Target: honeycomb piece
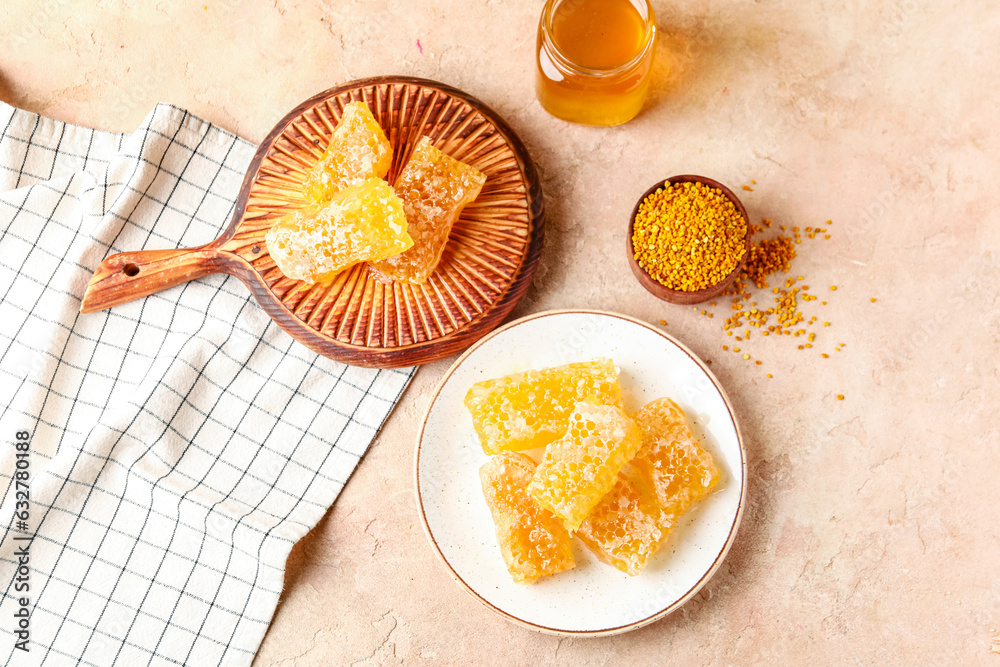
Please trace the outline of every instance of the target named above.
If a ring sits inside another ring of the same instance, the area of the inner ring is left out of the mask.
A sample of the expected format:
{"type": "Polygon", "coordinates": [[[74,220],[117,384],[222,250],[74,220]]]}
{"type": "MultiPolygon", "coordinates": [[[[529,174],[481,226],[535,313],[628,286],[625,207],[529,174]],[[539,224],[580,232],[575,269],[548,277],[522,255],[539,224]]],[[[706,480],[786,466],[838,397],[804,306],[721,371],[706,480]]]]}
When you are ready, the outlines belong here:
{"type": "Polygon", "coordinates": [[[630,575],[636,575],[643,569],[665,540],[673,526],[673,520],[664,521],[654,498],[644,495],[624,474],[620,473],[612,490],[606,494],[585,519],[575,534],[603,561],[630,575]]]}
{"type": "Polygon", "coordinates": [[[676,520],[696,502],[705,497],[718,484],[721,474],[711,455],[700,446],[693,433],[682,410],[669,398],[661,398],[651,402],[641,409],[634,417],[643,434],[643,444],[630,466],[650,489],[666,518],[676,520]]]}
{"type": "Polygon", "coordinates": [[[358,262],[381,259],[409,248],[413,243],[408,234],[402,203],[385,181],[373,178],[338,192],[328,204],[294,212],[279,219],[266,234],[265,240],[269,253],[285,277],[310,282],[320,282],[328,280],[344,269],[358,262]]]}
{"type": "Polygon", "coordinates": [[[568,533],[558,519],[535,503],[527,493],[526,488],[536,467],[534,461],[522,453],[504,452],[490,460],[480,468],[480,475],[484,494],[496,527],[496,534],[503,558],[514,581],[518,583],[533,583],[541,577],[572,569],[575,565],[568,533]]]}
{"type": "Polygon", "coordinates": [[[532,370],[477,383],[467,393],[465,403],[472,415],[474,426],[485,454],[492,455],[502,450],[518,451],[543,446],[565,434],[570,414],[578,401],[618,406],[622,406],[622,394],[616,367],[611,360],[602,359],[590,362],[575,363],[541,370],[532,370]]]}
{"type": "Polygon", "coordinates": [[[322,158],[307,174],[303,184],[303,191],[307,198],[316,203],[325,203],[341,190],[373,177],[384,178],[389,171],[392,159],[392,148],[383,131],[364,102],[356,101],[347,104],[322,158]]]}
{"type": "Polygon", "coordinates": [[[562,519],[568,530],[575,531],[590,511],[615,484],[619,471],[635,454],[641,444],[641,433],[637,425],[616,406],[595,405],[588,403],[577,403],[569,421],[568,430],[564,436],[547,446],[543,460],[538,466],[528,487],[528,492],[535,501],[562,519]]]}
{"type": "Polygon", "coordinates": [[[417,144],[395,186],[395,190],[402,199],[410,233],[415,242],[411,250],[372,264],[373,273],[384,282],[397,281],[424,283],[437,266],[446,245],[450,231],[465,205],[477,198],[487,177],[477,170],[445,154],[430,144],[430,138],[424,136],[417,144]]]}

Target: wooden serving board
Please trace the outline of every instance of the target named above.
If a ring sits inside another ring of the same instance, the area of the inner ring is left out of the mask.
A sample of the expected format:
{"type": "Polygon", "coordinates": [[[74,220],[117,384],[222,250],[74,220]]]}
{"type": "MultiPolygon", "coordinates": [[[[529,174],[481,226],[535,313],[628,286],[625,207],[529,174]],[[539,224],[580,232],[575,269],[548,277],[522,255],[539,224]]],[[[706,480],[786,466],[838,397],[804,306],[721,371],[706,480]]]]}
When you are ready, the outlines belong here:
{"type": "Polygon", "coordinates": [[[239,278],[274,321],[298,341],[322,355],[353,365],[384,368],[422,364],[459,352],[500,324],[526,291],[539,259],[543,234],[543,205],[539,177],[525,148],[511,128],[493,111],[466,93],[437,82],[409,77],[378,77],[348,83],[311,97],[282,119],[261,144],[246,174],[231,223],[218,239],[198,248],[126,252],[107,257],[92,277],[80,308],[83,313],[109,308],[212,273],[223,272],[239,278]],[[365,100],[395,149],[388,180],[394,183],[420,136],[428,135],[437,148],[487,174],[486,184],[478,198],[466,207],[454,226],[440,264],[425,284],[381,283],[372,277],[366,264],[355,265],[328,283],[311,284],[285,278],[269,255],[263,238],[274,219],[307,203],[300,189],[307,170],[319,161],[347,102],[365,100]]]}

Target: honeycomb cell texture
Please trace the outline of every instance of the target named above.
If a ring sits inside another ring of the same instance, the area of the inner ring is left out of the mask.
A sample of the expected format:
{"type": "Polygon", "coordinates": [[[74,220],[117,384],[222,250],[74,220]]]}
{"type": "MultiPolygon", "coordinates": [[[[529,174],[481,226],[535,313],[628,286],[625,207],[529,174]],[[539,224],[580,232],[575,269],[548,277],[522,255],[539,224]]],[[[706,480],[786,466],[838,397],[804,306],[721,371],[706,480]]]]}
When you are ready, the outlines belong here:
{"type": "Polygon", "coordinates": [[[308,171],[303,183],[303,192],[309,200],[318,203],[325,203],[341,190],[349,186],[358,184],[372,177],[384,178],[389,171],[392,159],[392,147],[365,102],[355,101],[345,105],[340,121],[336,127],[324,155],[316,165],[308,171]]]}
{"type": "Polygon", "coordinates": [[[675,521],[695,503],[704,498],[719,482],[721,474],[711,455],[701,447],[694,435],[681,408],[669,398],[661,398],[647,404],[634,417],[642,432],[643,445],[631,463],[631,467],[645,484],[649,486],[667,521],[675,521]]]}
{"type": "Polygon", "coordinates": [[[668,535],[673,525],[664,525],[654,499],[644,495],[625,475],[620,473],[614,486],[591,511],[575,534],[603,561],[630,575],[638,574],[660,547],[668,535]]]}
{"type": "Polygon", "coordinates": [[[526,489],[536,467],[534,461],[524,454],[512,452],[504,452],[490,460],[480,468],[480,477],[485,498],[494,520],[497,539],[505,564],[514,581],[518,583],[533,583],[541,577],[571,569],[575,566],[569,535],[559,520],[532,500],[526,489]]]}
{"type": "Polygon", "coordinates": [[[432,146],[428,137],[423,137],[417,144],[395,186],[395,191],[403,201],[409,232],[414,241],[413,247],[405,252],[372,264],[373,273],[384,282],[401,281],[419,284],[425,282],[440,261],[453,225],[459,217],[463,208],[478,196],[486,180],[486,176],[477,170],[449,156],[432,146]]]}
{"type": "Polygon", "coordinates": [[[570,415],[578,401],[617,406],[622,406],[622,394],[616,367],[611,360],[601,359],[539,370],[533,370],[484,381],[473,385],[466,395],[465,403],[472,416],[474,427],[485,453],[491,455],[503,450],[519,451],[543,446],[562,436],[566,432],[570,415]]]}
{"type": "Polygon", "coordinates": [[[637,425],[616,406],[577,403],[570,417],[566,434],[546,447],[545,453],[527,489],[533,499],[562,519],[568,530],[575,531],[590,511],[613,487],[623,466],[634,456],[641,444],[641,433],[637,425]]]}
{"type": "Polygon", "coordinates": [[[283,274],[290,278],[310,282],[328,281],[345,268],[362,261],[378,260],[403,251],[412,246],[401,201],[384,180],[373,178],[338,192],[327,204],[296,211],[279,219],[266,234],[265,241],[269,253],[283,274]]]}

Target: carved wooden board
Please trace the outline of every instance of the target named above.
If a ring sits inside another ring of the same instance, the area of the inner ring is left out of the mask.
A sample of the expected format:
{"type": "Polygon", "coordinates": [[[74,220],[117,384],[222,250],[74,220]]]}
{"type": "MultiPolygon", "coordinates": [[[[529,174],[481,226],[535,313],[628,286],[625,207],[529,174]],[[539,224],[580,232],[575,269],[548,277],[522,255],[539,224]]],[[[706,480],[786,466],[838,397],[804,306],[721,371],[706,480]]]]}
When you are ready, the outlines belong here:
{"type": "Polygon", "coordinates": [[[199,248],[121,253],[107,258],[93,275],[81,307],[82,313],[108,308],[211,273],[224,272],[240,278],[275,322],[301,343],[323,355],[355,366],[394,367],[425,363],[459,352],[497,326],[525,293],[539,259],[543,230],[543,208],[539,177],[522,143],[503,120],[479,101],[451,87],[428,80],[402,77],[381,77],[349,83],[314,96],[287,115],[264,140],[249,167],[231,223],[219,239],[199,248]],[[275,218],[306,203],[300,188],[306,172],[320,158],[347,102],[365,100],[395,149],[388,179],[393,184],[421,135],[429,136],[436,147],[486,174],[486,183],[479,197],[466,207],[454,226],[440,264],[425,284],[383,283],[372,278],[366,264],[355,265],[328,283],[310,284],[285,278],[268,254],[263,237],[275,218]]]}

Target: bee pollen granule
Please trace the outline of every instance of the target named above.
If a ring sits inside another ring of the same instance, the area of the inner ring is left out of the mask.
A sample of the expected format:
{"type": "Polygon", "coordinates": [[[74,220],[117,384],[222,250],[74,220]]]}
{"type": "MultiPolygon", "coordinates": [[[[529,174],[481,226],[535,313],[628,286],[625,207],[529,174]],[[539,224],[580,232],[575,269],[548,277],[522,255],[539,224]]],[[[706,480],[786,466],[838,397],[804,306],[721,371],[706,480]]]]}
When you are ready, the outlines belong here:
{"type": "Polygon", "coordinates": [[[671,289],[691,292],[707,288],[721,281],[732,272],[743,258],[746,251],[747,222],[734,203],[720,189],[696,182],[680,182],[658,189],[641,202],[634,221],[632,239],[634,257],[641,268],[656,281],[671,289]]]}

